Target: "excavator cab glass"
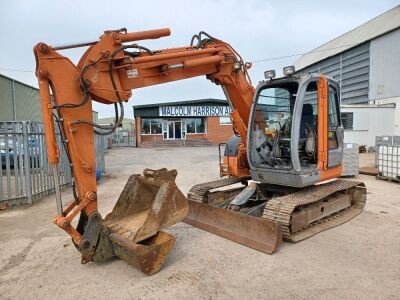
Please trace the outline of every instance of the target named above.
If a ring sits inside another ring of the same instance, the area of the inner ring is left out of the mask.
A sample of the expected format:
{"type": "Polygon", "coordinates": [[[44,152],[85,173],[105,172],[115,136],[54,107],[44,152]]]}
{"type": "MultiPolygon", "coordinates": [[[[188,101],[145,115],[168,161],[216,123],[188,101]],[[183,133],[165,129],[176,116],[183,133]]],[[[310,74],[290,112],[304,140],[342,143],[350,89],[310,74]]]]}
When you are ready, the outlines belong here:
{"type": "Polygon", "coordinates": [[[252,128],[253,137],[252,144],[252,151],[256,154],[251,156],[252,161],[257,167],[291,169],[290,145],[293,111],[298,89],[298,83],[294,81],[287,81],[272,83],[266,85],[258,91],[255,102],[256,104],[255,116],[252,128]]]}
{"type": "MultiPolygon", "coordinates": [[[[256,113],[258,117],[254,118],[253,124],[252,141],[252,151],[257,155],[251,155],[252,163],[256,166],[262,168],[284,169],[289,170],[293,168],[293,155],[302,169],[314,170],[317,166],[318,123],[318,78],[313,78],[303,82],[300,77],[291,77],[287,78],[278,79],[267,84],[260,88],[256,97],[256,113]]],[[[336,115],[333,115],[330,119],[335,119],[336,115]]]]}

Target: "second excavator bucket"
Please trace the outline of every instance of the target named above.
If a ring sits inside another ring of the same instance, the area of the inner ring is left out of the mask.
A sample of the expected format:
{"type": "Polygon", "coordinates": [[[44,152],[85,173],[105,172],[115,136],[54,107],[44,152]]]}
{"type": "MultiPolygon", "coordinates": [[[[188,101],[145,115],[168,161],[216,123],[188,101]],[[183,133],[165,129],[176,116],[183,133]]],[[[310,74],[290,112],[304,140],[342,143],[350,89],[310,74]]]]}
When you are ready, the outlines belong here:
{"type": "Polygon", "coordinates": [[[146,274],[152,274],[157,272],[165,261],[174,243],[174,237],[161,230],[179,222],[188,214],[188,201],[175,184],[175,179],[178,171],[164,169],[156,170],[144,169],[143,175],[132,175],[128,180],[113,210],[104,219],[98,246],[94,257],[94,261],[103,261],[112,256],[116,256],[137,267],[146,274]]]}

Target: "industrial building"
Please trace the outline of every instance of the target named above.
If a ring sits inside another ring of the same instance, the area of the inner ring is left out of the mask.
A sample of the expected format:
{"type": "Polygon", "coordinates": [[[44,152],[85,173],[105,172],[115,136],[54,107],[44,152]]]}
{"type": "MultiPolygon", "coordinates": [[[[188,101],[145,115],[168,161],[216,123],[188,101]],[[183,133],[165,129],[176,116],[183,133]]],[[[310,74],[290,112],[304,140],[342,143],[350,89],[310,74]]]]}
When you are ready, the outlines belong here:
{"type": "Polygon", "coordinates": [[[42,122],[42,117],[39,91],[38,89],[16,80],[0,74],[0,99],[1,103],[0,116],[0,121],[24,121],[28,120],[31,121],[42,122]]]}
{"type": "Polygon", "coordinates": [[[214,99],[198,99],[196,100],[140,105],[133,106],[136,132],[136,145],[139,147],[143,146],[172,145],[192,145],[195,143],[200,145],[225,143],[228,138],[234,134],[230,117],[230,108],[226,100],[214,99]]]}
{"type": "MultiPolygon", "coordinates": [[[[24,121],[43,122],[42,117],[41,104],[39,90],[34,87],[4,75],[0,74],[0,101],[1,105],[0,114],[0,122],[19,121],[24,121]]],[[[98,119],[98,112],[93,111],[93,119],[96,123],[98,119]]]]}
{"type": "MultiPolygon", "coordinates": [[[[121,130],[128,131],[133,131],[134,129],[134,124],[132,120],[133,119],[123,118],[119,127],[121,130]]],[[[115,117],[107,117],[103,118],[99,118],[97,122],[101,125],[110,125],[114,123],[115,121],[115,117]]]]}
{"type": "Polygon", "coordinates": [[[398,67],[400,63],[400,5],[311,51],[303,55],[294,63],[298,73],[305,74],[314,72],[327,74],[339,81],[341,88],[342,117],[345,130],[345,142],[365,144],[369,146],[374,146],[375,136],[384,135],[400,135],[400,71],[398,67]]]}
{"type": "MultiPolygon", "coordinates": [[[[106,138],[107,142],[107,147],[109,148],[115,146],[115,147],[122,146],[135,146],[135,135],[134,124],[133,119],[123,118],[120,125],[115,130],[115,131],[106,138]]],[[[107,117],[105,118],[100,118],[97,123],[101,125],[112,125],[115,121],[115,117],[107,117]]]]}

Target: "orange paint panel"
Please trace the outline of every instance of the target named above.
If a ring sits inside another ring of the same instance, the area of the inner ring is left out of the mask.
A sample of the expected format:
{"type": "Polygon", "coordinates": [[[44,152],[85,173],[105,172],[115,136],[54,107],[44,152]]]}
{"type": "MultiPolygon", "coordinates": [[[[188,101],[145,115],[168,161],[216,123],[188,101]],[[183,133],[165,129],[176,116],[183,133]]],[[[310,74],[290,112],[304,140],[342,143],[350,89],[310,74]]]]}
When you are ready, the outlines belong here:
{"type": "Polygon", "coordinates": [[[336,167],[330,168],[326,170],[320,172],[320,177],[321,181],[325,181],[326,180],[340,177],[342,174],[342,166],[338,166],[336,167]]]}
{"type": "Polygon", "coordinates": [[[40,79],[39,84],[41,100],[42,113],[43,121],[45,125],[45,138],[47,147],[48,159],[49,164],[57,164],[59,161],[60,154],[55,134],[54,121],[52,113],[51,97],[50,92],[50,86],[49,80],[45,79],[40,79]]]}
{"type": "Polygon", "coordinates": [[[328,122],[327,111],[328,95],[328,81],[322,74],[318,82],[318,170],[322,171],[327,169],[328,157],[328,122]]]}

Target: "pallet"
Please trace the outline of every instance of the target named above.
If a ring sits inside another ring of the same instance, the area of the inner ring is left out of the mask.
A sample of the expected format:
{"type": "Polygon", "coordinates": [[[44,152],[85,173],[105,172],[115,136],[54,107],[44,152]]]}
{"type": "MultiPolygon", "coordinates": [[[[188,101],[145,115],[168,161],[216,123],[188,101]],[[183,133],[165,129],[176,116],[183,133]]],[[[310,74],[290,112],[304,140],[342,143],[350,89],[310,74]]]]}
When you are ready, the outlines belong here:
{"type": "Polygon", "coordinates": [[[358,174],[357,175],[355,174],[353,175],[341,175],[340,178],[355,178],[358,174]]]}
{"type": "Polygon", "coordinates": [[[393,178],[389,177],[379,176],[381,175],[376,175],[376,179],[388,181],[389,182],[400,183],[400,179],[393,178]]]}
{"type": "Polygon", "coordinates": [[[359,168],[359,174],[374,176],[377,176],[378,174],[378,168],[372,167],[363,167],[359,168]]]}

